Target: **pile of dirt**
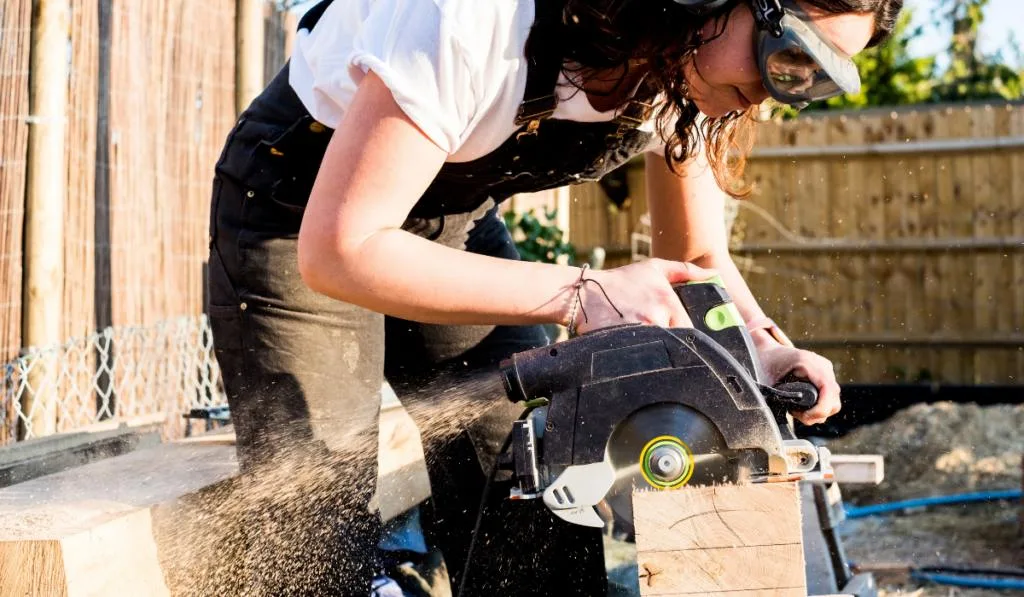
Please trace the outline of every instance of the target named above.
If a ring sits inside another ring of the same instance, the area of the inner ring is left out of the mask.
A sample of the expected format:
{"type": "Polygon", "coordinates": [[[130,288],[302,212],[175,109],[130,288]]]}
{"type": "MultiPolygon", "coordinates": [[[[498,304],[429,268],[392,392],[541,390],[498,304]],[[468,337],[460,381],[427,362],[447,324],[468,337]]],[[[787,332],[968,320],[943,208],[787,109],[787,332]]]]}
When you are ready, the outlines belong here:
{"type": "Polygon", "coordinates": [[[834,453],[861,453],[880,454],[885,457],[885,480],[878,486],[844,488],[844,499],[854,503],[915,498],[958,492],[1019,488],[1021,484],[1021,459],[1024,454],[1024,405],[1001,405],[981,407],[976,404],[941,403],[919,404],[899,412],[883,423],[862,427],[828,445],[834,453]]]}
{"type": "MultiPolygon", "coordinates": [[[[1024,446],[1024,405],[979,406],[972,404],[936,403],[915,405],[878,424],[865,426],[828,445],[834,453],[873,453],[885,456],[885,480],[879,486],[845,486],[842,493],[847,504],[866,504],[969,492],[1021,488],[1021,462],[1024,446]]],[[[946,506],[846,521],[840,531],[850,561],[868,567],[881,563],[989,567],[1009,567],[1023,565],[1018,523],[1019,503],[998,503],[946,506]]],[[[887,581],[881,576],[882,595],[993,597],[1006,592],[974,589],[961,589],[906,580],[887,581]]]]}

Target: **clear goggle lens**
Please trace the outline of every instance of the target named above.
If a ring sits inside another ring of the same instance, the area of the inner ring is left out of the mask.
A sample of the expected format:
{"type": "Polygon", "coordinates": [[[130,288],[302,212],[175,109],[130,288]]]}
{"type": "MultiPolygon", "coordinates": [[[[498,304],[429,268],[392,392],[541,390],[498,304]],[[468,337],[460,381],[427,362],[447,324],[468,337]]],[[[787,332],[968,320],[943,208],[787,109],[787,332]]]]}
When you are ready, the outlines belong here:
{"type": "Polygon", "coordinates": [[[765,62],[766,76],[773,91],[789,97],[807,100],[819,100],[840,95],[845,91],[836,83],[825,69],[799,47],[792,46],[775,52],[768,56],[765,62]]]}

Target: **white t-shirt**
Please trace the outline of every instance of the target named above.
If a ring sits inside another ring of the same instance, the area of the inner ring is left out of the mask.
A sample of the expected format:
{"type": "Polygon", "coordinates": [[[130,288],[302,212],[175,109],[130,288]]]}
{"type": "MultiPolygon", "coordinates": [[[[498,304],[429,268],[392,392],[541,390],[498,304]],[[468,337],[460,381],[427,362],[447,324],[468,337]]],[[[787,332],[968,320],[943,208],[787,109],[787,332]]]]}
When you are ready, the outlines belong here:
{"type": "MultiPolygon", "coordinates": [[[[450,162],[465,162],[484,156],[500,146],[517,128],[513,122],[524,95],[527,75],[524,48],[534,20],[534,0],[336,0],[326,9],[313,32],[302,30],[297,36],[290,67],[290,84],[313,117],[328,126],[336,129],[363,75],[371,69],[388,86],[401,109],[433,142],[448,153],[450,162]]],[[[558,88],[559,102],[553,118],[586,122],[613,120],[616,111],[595,111],[587,97],[561,75],[558,88]]],[[[663,147],[655,134],[650,150],[663,147]]],[[[654,122],[647,122],[640,128],[654,132],[654,122]]]]}

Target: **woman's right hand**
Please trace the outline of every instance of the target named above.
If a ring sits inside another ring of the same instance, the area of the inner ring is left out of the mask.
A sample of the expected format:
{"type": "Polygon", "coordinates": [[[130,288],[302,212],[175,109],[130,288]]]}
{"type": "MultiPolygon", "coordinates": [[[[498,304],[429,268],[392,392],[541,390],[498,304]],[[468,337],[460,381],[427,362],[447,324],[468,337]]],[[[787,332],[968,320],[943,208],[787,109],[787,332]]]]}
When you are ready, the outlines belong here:
{"type": "MultiPolygon", "coordinates": [[[[610,326],[628,323],[641,323],[669,328],[692,327],[692,323],[681,302],[672,287],[685,282],[705,280],[715,275],[715,270],[705,269],[690,263],[653,258],[608,270],[585,271],[583,277],[585,281],[580,290],[580,300],[572,299],[576,304],[574,323],[577,334],[610,326]]],[[[567,314],[567,321],[574,308],[571,302],[567,314]]]]}

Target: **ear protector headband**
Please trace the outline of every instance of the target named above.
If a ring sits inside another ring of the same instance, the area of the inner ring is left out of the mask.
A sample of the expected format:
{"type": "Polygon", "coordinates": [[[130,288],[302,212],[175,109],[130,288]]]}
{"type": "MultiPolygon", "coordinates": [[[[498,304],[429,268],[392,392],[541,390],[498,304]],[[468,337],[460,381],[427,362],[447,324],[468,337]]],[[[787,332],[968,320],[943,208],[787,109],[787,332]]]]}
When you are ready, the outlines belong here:
{"type": "MultiPolygon", "coordinates": [[[[686,10],[696,15],[702,15],[711,12],[724,6],[734,0],[671,0],[676,4],[682,7],[686,10]]],[[[623,7],[631,2],[641,0],[606,0],[603,2],[591,2],[592,6],[590,6],[588,11],[601,16],[606,19],[613,20],[623,7]]]]}
{"type": "Polygon", "coordinates": [[[696,14],[704,14],[716,10],[730,1],[731,0],[673,0],[675,3],[696,14]]]}

